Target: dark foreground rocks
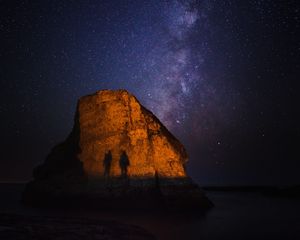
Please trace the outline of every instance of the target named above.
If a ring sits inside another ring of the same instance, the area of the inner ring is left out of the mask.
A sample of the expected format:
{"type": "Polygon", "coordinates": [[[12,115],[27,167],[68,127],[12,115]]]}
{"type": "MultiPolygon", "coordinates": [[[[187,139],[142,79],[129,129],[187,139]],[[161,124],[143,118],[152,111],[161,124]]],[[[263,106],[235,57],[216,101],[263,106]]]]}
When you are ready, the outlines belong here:
{"type": "Polygon", "coordinates": [[[60,240],[64,239],[73,240],[77,240],[81,239],[88,240],[152,240],[156,238],[145,230],[136,226],[123,224],[111,221],[105,221],[90,219],[48,217],[34,216],[26,216],[6,214],[0,214],[0,240],[60,240]]]}
{"type": "Polygon", "coordinates": [[[75,208],[99,210],[119,210],[168,211],[173,212],[173,211],[185,213],[194,212],[195,214],[202,213],[213,206],[213,205],[200,188],[189,177],[176,179],[160,179],[160,184],[155,184],[155,179],[135,179],[124,178],[126,179],[113,178],[108,180],[102,179],[83,179],[69,182],[57,180],[45,180],[28,183],[23,194],[23,202],[27,205],[39,207],[71,208],[75,208]]]}

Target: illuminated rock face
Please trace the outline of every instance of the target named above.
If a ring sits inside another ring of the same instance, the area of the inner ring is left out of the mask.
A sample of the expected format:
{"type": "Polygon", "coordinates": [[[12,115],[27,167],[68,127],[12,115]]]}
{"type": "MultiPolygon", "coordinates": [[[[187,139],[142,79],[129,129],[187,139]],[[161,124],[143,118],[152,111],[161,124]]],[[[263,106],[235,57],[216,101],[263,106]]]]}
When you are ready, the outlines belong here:
{"type": "Polygon", "coordinates": [[[191,210],[208,208],[212,205],[197,185],[186,175],[185,166],[187,159],[187,155],[183,146],[163,125],[153,114],[142,106],[133,95],[124,90],[104,90],[81,98],[78,102],[73,129],[65,141],[55,146],[46,159],[44,163],[35,168],[33,174],[34,179],[27,184],[23,196],[23,202],[34,205],[51,205],[55,204],[67,206],[74,203],[77,207],[114,208],[155,208],[159,207],[173,209],[191,209],[191,210]]]}
{"type": "Polygon", "coordinates": [[[117,177],[122,175],[122,169],[127,168],[127,177],[153,177],[156,175],[159,177],[186,177],[184,166],[187,160],[187,155],[183,146],[160,122],[151,112],[147,110],[139,103],[135,97],[124,90],[113,91],[109,90],[104,90],[88,96],[83,97],[79,100],[78,109],[78,114],[80,129],[80,140],[79,144],[81,152],[78,156],[83,164],[84,172],[90,176],[106,176],[117,177]],[[128,158],[128,163],[122,166],[121,157],[124,150],[128,158]],[[105,153],[110,150],[112,157],[110,162],[105,163],[105,153]]]}

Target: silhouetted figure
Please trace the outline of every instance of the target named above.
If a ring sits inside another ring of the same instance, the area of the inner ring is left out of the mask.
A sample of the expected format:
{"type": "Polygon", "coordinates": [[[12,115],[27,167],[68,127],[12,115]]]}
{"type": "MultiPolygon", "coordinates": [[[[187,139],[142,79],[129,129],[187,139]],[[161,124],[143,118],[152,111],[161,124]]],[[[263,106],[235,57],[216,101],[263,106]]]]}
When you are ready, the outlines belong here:
{"type": "Polygon", "coordinates": [[[121,176],[123,177],[127,177],[127,168],[129,165],[129,161],[128,157],[126,153],[126,151],[123,151],[120,157],[119,163],[121,170],[121,176]]]}
{"type": "Polygon", "coordinates": [[[112,154],[110,149],[109,151],[105,153],[104,162],[103,160],[104,170],[104,176],[107,177],[109,176],[110,172],[112,158],[112,154]]]}

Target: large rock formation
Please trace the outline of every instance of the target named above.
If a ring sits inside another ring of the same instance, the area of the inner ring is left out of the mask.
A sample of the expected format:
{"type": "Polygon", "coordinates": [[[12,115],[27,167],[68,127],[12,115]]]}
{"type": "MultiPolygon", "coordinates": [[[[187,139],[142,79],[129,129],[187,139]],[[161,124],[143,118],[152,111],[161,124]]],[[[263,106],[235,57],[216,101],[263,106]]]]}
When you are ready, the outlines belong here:
{"type": "Polygon", "coordinates": [[[140,104],[136,98],[125,90],[104,90],[81,98],[78,103],[73,130],[66,141],[54,147],[44,163],[34,170],[34,180],[28,184],[23,196],[24,202],[37,204],[71,202],[76,204],[88,201],[90,206],[120,208],[135,207],[166,206],[170,208],[204,208],[211,205],[199,188],[186,175],[185,166],[187,159],[187,154],[183,146],[163,125],[154,115],[140,104]]]}

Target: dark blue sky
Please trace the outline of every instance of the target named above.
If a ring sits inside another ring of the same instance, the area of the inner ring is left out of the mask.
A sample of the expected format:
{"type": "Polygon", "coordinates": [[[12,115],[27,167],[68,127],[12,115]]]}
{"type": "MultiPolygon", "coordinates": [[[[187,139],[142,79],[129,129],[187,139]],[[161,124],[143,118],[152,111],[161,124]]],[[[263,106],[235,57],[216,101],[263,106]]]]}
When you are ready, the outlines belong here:
{"type": "Polygon", "coordinates": [[[76,102],[79,97],[106,88],[114,89],[125,88],[137,96],[141,103],[156,114],[161,120],[185,145],[190,156],[188,168],[189,174],[202,184],[270,184],[299,183],[299,122],[298,91],[296,82],[299,78],[300,53],[299,36],[299,3],[295,1],[227,1],[191,0],[157,1],[8,1],[0,1],[0,61],[0,89],[1,145],[0,180],[26,180],[30,178],[33,167],[44,159],[54,145],[64,140],[72,128],[76,102]]]}

